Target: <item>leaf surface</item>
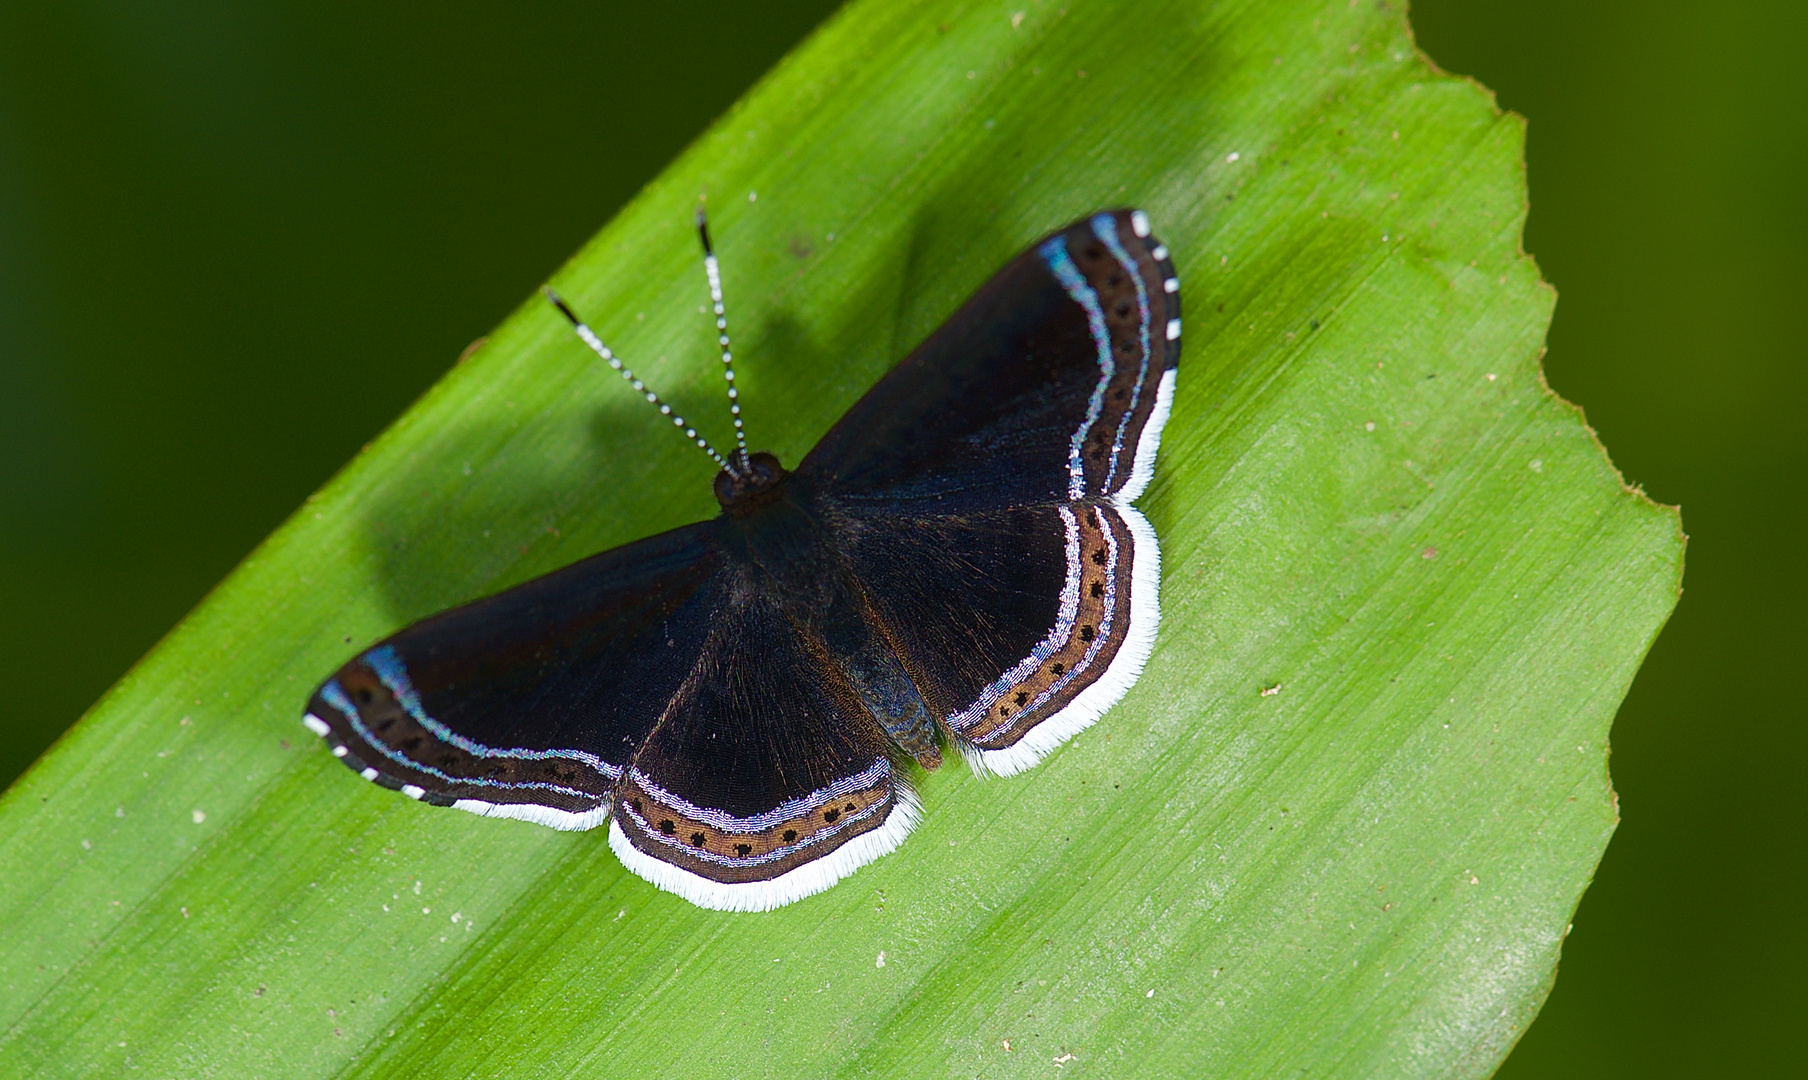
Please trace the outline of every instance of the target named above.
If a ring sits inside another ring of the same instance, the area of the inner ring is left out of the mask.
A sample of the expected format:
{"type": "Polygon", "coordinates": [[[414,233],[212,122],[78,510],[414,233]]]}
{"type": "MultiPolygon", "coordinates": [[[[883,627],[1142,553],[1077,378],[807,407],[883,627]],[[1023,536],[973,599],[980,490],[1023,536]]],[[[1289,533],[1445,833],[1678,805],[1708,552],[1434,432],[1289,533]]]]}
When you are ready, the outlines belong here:
{"type": "Polygon", "coordinates": [[[857,396],[1027,241],[1098,207],[1141,205],[1175,253],[1186,305],[1185,359],[1156,481],[1141,503],[1162,537],[1164,625],[1144,678],[1120,706],[1028,775],[982,782],[957,763],[919,781],[926,821],[904,847],[820,896],[762,916],[703,912],[625,872],[603,838],[439,811],[358,781],[297,724],[307,691],[356,647],[434,611],[714,511],[708,463],[592,360],[551,309],[532,299],[264,544],[0,801],[0,1073],[15,1075],[1034,1076],[1486,1076],[1544,1000],[1567,923],[1616,822],[1605,752],[1612,714],[1678,594],[1682,546],[1676,515],[1627,490],[1576,412],[1545,389],[1537,365],[1554,297],[1517,245],[1524,219],[1523,128],[1476,86],[1430,68],[1392,7],[1301,2],[970,5],[859,0],[802,45],[552,278],[599,332],[718,443],[729,441],[689,212],[706,195],[722,259],[751,438],[793,464],[857,396]]]}

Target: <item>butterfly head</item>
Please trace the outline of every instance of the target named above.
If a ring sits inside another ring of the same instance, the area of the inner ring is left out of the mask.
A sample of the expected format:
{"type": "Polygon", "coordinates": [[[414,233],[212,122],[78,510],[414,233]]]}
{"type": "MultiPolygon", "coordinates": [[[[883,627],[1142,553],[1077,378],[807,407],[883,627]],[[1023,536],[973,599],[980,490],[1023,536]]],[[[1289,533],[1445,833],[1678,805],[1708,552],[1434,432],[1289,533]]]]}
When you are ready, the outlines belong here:
{"type": "Polygon", "coordinates": [[[762,496],[773,492],[787,474],[776,456],[766,452],[755,452],[744,457],[745,466],[738,472],[725,468],[718,472],[713,485],[715,495],[724,510],[734,513],[743,513],[766,501],[762,496]]]}

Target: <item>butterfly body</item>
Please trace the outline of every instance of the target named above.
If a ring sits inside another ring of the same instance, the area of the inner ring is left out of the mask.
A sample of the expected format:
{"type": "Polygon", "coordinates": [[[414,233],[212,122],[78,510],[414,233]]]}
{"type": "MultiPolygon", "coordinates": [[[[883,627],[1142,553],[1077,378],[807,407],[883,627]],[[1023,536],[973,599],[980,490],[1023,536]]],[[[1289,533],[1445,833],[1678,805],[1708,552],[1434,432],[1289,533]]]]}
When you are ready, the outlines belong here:
{"type": "Polygon", "coordinates": [[[729,603],[742,605],[770,600],[822,667],[839,678],[842,688],[881,728],[895,747],[929,770],[941,765],[934,720],[903,665],[898,661],[854,572],[839,555],[844,517],[807,479],[781,472],[767,485],[725,503],[717,537],[737,581],[729,603]]]}
{"type": "Polygon", "coordinates": [[[739,457],[715,477],[719,516],[599,554],[550,575],[411,625],[356,657],[315,692],[306,722],[364,777],[424,801],[564,828],[609,827],[611,847],[634,872],[707,908],[771,908],[819,890],[900,843],[919,815],[907,781],[911,764],[933,771],[951,745],[980,772],[1017,773],[1094,720],[1134,683],[1153,644],[1160,565],[1154,530],[1132,504],[1149,481],[1179,355],[1178,280],[1140,213],[1114,211],[1079,221],[1020,255],[853,407],[791,472],[769,453],[739,457]]]}

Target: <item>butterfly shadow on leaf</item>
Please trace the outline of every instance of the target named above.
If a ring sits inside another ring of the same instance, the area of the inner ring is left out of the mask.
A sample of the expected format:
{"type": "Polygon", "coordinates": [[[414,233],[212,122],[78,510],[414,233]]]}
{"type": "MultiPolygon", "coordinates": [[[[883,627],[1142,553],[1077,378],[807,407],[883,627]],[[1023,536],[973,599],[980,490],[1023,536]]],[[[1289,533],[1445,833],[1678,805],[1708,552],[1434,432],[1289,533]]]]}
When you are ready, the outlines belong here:
{"type": "MultiPolygon", "coordinates": [[[[486,596],[611,547],[708,516],[716,509],[707,487],[714,467],[666,429],[659,416],[632,394],[618,393],[615,376],[593,364],[576,377],[596,380],[597,392],[523,405],[526,420],[442,427],[430,447],[419,451],[414,468],[397,476],[364,504],[359,533],[383,612],[380,634],[447,607],[486,596]]],[[[586,358],[545,357],[545,364],[586,363],[586,358]]]]}

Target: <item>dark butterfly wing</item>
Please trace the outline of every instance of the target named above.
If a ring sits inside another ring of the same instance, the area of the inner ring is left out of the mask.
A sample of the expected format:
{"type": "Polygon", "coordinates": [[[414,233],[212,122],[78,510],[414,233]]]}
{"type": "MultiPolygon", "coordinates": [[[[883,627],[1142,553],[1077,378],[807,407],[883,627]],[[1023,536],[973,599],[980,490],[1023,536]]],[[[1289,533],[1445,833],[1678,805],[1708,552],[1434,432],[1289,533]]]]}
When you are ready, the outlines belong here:
{"type": "Polygon", "coordinates": [[[1140,212],[1098,213],[1054,234],[1011,263],[843,418],[800,467],[841,511],[838,541],[919,690],[981,770],[1009,775],[1028,767],[1114,704],[1138,678],[1153,645],[1159,614],[1159,551],[1153,529],[1131,504],[1146,488],[1171,402],[1180,348],[1178,284],[1171,262],[1140,212]]]}
{"type": "Polygon", "coordinates": [[[953,513],[1011,505],[1042,505],[1102,496],[1132,502],[1149,480],[1159,431],[1167,416],[1179,354],[1178,282],[1166,251],[1152,236],[1140,211],[1097,214],[1054,234],[1015,259],[848,411],[802,462],[797,472],[849,503],[892,504],[909,513],[953,513]]]}
{"type": "Polygon", "coordinates": [[[917,818],[916,802],[893,765],[890,746],[845,680],[766,598],[745,592],[719,619],[698,664],[622,780],[609,842],[626,865],[651,882],[705,907],[726,910],[767,910],[817,892],[902,842],[917,818]]]}
{"type": "Polygon", "coordinates": [[[1017,774],[1099,717],[1136,682],[1152,646],[1158,619],[1159,554],[1152,529],[1138,511],[1107,500],[916,519],[901,529],[888,515],[869,527],[849,529],[848,557],[865,586],[872,609],[928,705],[944,720],[978,770],[1003,775],[1017,774]]]}
{"type": "Polygon", "coordinates": [[[487,815],[523,818],[560,829],[588,829],[605,821],[616,782],[691,671],[725,601],[715,521],[681,528],[606,552],[522,585],[416,623],[360,654],[318,688],[308,705],[306,724],[329,742],[334,753],[366,778],[436,805],[451,805],[487,815]]]}

